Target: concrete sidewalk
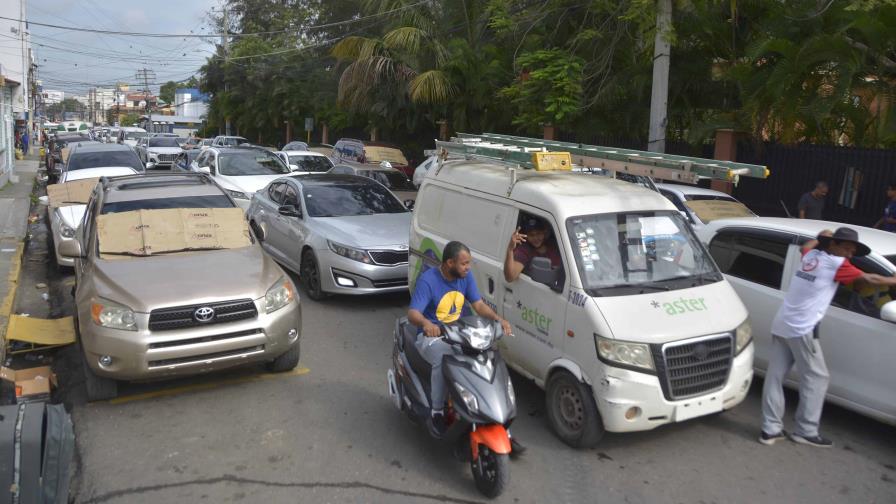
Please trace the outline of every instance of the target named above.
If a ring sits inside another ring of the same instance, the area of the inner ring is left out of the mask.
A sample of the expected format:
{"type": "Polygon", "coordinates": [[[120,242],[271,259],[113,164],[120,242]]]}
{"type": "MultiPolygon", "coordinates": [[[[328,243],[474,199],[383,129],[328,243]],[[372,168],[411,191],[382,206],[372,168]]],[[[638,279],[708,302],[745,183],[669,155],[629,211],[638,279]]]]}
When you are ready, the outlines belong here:
{"type": "Polygon", "coordinates": [[[24,240],[28,228],[27,224],[31,202],[30,198],[34,181],[38,173],[39,161],[32,159],[15,161],[14,173],[18,176],[18,183],[10,183],[0,189],[0,341],[5,340],[6,327],[13,305],[24,240]]]}

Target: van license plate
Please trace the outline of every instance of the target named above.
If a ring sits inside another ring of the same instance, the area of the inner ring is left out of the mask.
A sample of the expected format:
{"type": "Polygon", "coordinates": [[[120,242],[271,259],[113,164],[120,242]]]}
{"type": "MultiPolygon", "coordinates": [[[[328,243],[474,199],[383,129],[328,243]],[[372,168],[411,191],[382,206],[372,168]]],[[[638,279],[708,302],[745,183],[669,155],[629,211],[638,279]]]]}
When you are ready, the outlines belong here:
{"type": "Polygon", "coordinates": [[[722,411],[723,407],[723,403],[721,395],[712,395],[705,397],[697,398],[681,404],[676,407],[676,411],[675,420],[678,422],[722,411]]]}

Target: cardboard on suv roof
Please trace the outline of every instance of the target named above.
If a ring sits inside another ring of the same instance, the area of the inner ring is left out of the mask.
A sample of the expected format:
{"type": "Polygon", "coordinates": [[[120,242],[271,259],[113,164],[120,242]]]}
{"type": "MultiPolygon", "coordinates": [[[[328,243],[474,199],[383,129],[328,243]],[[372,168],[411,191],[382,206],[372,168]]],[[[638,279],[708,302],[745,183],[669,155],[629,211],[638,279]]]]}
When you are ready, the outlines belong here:
{"type": "Polygon", "coordinates": [[[101,256],[142,256],[196,250],[243,248],[251,244],[247,222],[241,208],[180,208],[174,209],[140,210],[100,215],[97,219],[97,231],[101,256]]]}

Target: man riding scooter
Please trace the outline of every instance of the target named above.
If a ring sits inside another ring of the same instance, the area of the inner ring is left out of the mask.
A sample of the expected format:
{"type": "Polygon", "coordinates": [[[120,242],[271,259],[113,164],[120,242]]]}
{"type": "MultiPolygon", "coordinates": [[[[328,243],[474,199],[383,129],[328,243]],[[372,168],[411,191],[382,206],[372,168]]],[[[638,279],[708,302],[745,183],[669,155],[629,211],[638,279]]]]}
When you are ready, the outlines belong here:
{"type": "MultiPolygon", "coordinates": [[[[431,382],[431,412],[430,429],[436,437],[442,437],[446,428],[444,410],[446,395],[442,366],[443,356],[452,354],[451,346],[440,338],[441,332],[439,324],[449,324],[455,322],[461,317],[465,301],[469,301],[473,309],[479,316],[500,322],[504,332],[509,335],[513,332],[509,322],[498,316],[481,298],[474,277],[469,275],[472,265],[472,258],[469,248],[457,241],[451,241],[444,248],[440,267],[427,270],[417,280],[408,313],[408,321],[418,327],[417,350],[432,365],[431,382]]],[[[512,453],[519,455],[526,449],[511,437],[512,453]]]]}

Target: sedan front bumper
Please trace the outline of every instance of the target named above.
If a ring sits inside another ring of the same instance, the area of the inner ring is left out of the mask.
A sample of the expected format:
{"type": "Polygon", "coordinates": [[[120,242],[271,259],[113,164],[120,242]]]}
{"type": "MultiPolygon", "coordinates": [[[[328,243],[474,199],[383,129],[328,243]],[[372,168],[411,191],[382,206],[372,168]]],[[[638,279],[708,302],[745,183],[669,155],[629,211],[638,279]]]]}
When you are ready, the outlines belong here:
{"type": "Polygon", "coordinates": [[[408,266],[407,262],[389,266],[363,263],[339,255],[328,249],[323,251],[316,250],[319,266],[322,290],[330,293],[354,295],[373,294],[408,291],[408,266]]]}

